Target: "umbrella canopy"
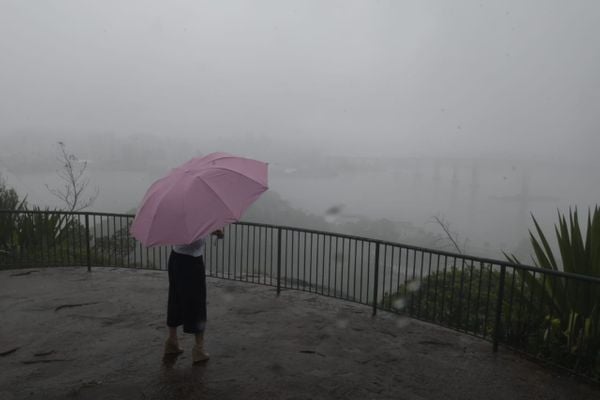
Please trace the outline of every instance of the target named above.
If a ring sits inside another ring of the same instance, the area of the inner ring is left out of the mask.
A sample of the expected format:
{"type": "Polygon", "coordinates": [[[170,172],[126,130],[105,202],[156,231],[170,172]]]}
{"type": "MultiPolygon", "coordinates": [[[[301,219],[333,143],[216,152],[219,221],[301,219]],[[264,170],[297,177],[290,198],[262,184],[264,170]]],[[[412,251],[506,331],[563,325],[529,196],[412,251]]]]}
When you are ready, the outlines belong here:
{"type": "Polygon", "coordinates": [[[144,196],[130,230],[131,234],[145,246],[164,245],[177,245],[188,244],[228,224],[239,220],[244,212],[268,187],[268,171],[267,164],[263,162],[222,153],[213,153],[203,157],[193,159],[172,170],[169,174],[153,183],[144,196]]]}

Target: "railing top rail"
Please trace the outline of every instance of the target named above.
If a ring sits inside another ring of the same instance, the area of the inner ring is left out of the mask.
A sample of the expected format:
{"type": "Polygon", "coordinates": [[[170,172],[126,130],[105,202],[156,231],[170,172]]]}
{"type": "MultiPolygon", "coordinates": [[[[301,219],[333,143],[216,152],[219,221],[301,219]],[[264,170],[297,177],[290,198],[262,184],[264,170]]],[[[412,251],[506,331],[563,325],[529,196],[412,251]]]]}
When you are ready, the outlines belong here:
{"type": "MultiPolygon", "coordinates": [[[[528,265],[517,264],[507,261],[468,255],[446,251],[430,249],[418,246],[347,234],[295,227],[290,226],[259,223],[246,221],[241,221],[236,223],[238,225],[261,227],[275,229],[279,229],[323,235],[378,244],[428,253],[461,260],[507,267],[527,271],[559,277],[570,278],[600,284],[600,277],[591,276],[551,270],[528,265]]],[[[0,209],[0,214],[13,213],[25,213],[44,214],[57,213],[71,215],[89,215],[109,217],[121,217],[134,218],[133,214],[80,211],[40,210],[8,210],[0,209]]]]}
{"type": "Polygon", "coordinates": [[[425,248],[413,245],[405,244],[377,239],[332,232],[323,231],[296,227],[249,222],[238,222],[237,224],[272,228],[275,229],[279,228],[286,230],[303,232],[326,235],[374,243],[429,253],[452,258],[466,260],[488,264],[542,273],[556,276],[587,280],[591,282],[600,283],[600,278],[596,277],[559,271],[550,270],[533,266],[512,263],[512,262],[462,254],[439,250],[425,248]]]}

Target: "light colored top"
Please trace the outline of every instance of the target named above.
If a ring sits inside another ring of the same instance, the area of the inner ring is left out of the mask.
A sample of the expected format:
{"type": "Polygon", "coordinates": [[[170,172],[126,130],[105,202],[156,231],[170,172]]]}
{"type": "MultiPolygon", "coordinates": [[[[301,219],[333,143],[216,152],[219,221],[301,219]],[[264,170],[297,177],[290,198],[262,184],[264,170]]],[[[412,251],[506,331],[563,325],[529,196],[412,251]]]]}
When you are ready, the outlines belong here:
{"type": "Polygon", "coordinates": [[[174,245],[172,250],[178,253],[188,255],[195,257],[203,256],[204,254],[205,242],[205,238],[201,238],[187,245],[174,245]]]}

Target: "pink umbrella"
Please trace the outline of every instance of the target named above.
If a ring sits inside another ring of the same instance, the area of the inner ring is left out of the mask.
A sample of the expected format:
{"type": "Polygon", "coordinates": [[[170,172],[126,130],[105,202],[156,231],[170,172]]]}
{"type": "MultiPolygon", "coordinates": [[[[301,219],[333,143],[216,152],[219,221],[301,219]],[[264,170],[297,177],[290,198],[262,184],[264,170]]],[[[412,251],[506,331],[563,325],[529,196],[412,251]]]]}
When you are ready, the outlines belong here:
{"type": "Polygon", "coordinates": [[[130,230],[131,234],[145,246],[183,244],[188,244],[226,225],[239,220],[244,212],[268,187],[267,181],[268,173],[267,164],[263,162],[222,153],[213,153],[203,157],[193,159],[174,169],[166,176],[153,183],[146,193],[136,215],[130,230]]]}

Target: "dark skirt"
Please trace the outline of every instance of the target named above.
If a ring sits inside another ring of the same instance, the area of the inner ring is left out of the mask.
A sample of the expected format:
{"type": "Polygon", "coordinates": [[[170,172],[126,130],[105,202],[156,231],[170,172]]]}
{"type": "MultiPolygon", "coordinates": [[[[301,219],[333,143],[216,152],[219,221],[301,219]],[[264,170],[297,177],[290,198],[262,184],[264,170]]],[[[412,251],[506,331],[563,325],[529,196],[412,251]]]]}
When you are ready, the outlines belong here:
{"type": "Polygon", "coordinates": [[[206,296],[206,289],[205,266],[202,257],[195,257],[171,251],[168,265],[169,287],[167,317],[167,326],[172,327],[177,327],[183,324],[183,332],[195,334],[204,331],[207,317],[206,296]]]}

